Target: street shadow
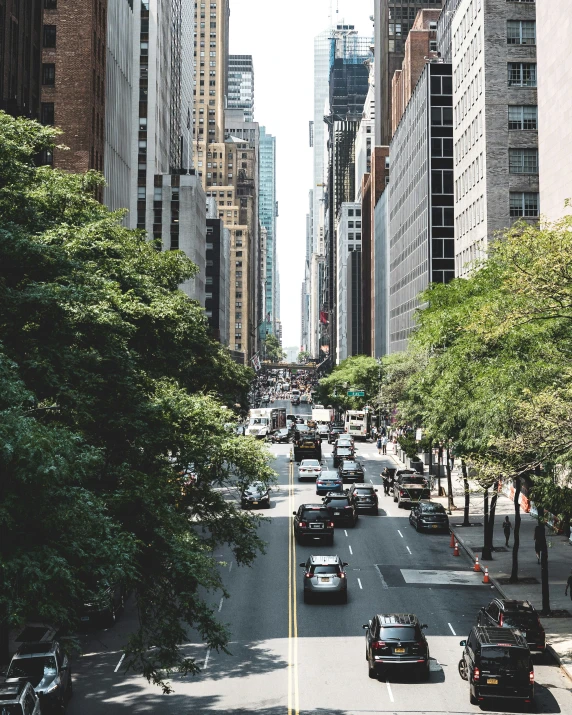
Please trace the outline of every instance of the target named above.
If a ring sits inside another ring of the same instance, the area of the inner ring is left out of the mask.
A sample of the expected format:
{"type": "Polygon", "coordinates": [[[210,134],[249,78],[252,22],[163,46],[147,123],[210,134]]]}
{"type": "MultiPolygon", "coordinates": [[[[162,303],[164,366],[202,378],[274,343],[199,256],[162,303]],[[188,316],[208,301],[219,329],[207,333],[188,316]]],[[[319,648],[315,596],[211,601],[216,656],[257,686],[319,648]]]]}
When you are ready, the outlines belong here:
{"type": "Polygon", "coordinates": [[[428,679],[418,671],[413,668],[405,666],[394,666],[389,668],[378,677],[379,682],[385,682],[405,684],[422,683],[426,685],[435,685],[445,683],[445,674],[442,666],[439,665],[436,660],[431,658],[431,671],[428,679]]]}
{"type": "Polygon", "coordinates": [[[496,701],[492,700],[479,703],[480,708],[482,712],[498,712],[498,706],[502,704],[502,709],[503,713],[528,713],[532,712],[537,713],[551,714],[561,713],[562,711],[553,695],[547,687],[537,684],[535,688],[535,696],[533,706],[521,701],[512,701],[508,700],[496,701]]]}

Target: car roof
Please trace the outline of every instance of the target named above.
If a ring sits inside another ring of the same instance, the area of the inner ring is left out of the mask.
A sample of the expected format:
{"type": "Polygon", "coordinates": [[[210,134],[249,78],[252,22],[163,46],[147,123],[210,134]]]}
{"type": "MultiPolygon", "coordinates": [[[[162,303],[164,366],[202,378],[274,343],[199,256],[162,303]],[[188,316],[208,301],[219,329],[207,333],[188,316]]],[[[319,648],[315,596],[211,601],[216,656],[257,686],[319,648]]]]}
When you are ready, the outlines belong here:
{"type": "Polygon", "coordinates": [[[512,629],[497,627],[488,627],[476,626],[474,629],[477,637],[482,645],[497,645],[523,647],[528,648],[527,642],[521,633],[512,629]]]}
{"type": "Polygon", "coordinates": [[[369,484],[363,484],[359,483],[361,484],[353,484],[350,488],[350,489],[359,490],[357,489],[363,490],[367,490],[374,491],[375,489],[375,485],[369,484]]]}
{"type": "Polygon", "coordinates": [[[528,601],[522,601],[507,599],[494,599],[505,611],[515,611],[531,613],[535,612],[533,605],[528,601]]]}
{"type": "Polygon", "coordinates": [[[16,656],[21,656],[44,655],[54,652],[57,645],[55,642],[29,642],[21,644],[17,651],[16,656]]]}
{"type": "Polygon", "coordinates": [[[321,504],[313,503],[310,503],[306,504],[302,504],[301,507],[303,509],[323,509],[325,505],[321,504]]]}
{"type": "Polygon", "coordinates": [[[337,555],[311,555],[308,560],[312,565],[323,565],[336,564],[341,563],[341,558],[337,555]]]}
{"type": "Polygon", "coordinates": [[[348,495],[344,492],[328,492],[325,497],[327,499],[349,499],[348,495]]]}
{"type": "Polygon", "coordinates": [[[349,459],[343,459],[342,462],[342,466],[345,464],[357,464],[358,466],[362,466],[361,465],[357,459],[353,458],[349,459]]]}
{"type": "Polygon", "coordinates": [[[378,614],[377,618],[381,625],[385,627],[389,626],[413,626],[419,623],[417,616],[413,614],[401,613],[394,613],[392,614],[378,614]]]}

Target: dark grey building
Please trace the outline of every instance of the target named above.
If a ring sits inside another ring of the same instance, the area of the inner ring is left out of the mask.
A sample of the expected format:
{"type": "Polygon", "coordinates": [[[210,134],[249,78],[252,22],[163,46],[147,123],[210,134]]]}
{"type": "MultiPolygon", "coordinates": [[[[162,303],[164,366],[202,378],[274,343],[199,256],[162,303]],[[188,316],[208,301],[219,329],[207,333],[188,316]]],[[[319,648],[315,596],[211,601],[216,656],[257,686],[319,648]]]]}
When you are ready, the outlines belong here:
{"type": "Polygon", "coordinates": [[[207,317],[215,338],[224,345],[229,345],[229,287],[230,231],[224,227],[223,219],[218,218],[206,218],[206,293],[205,308],[207,317]]]}
{"type": "Polygon", "coordinates": [[[40,81],[42,40],[44,36],[46,47],[55,42],[55,29],[53,25],[42,26],[42,12],[44,4],[48,7],[55,6],[55,2],[50,3],[49,0],[0,0],[0,109],[14,116],[21,116],[34,119],[42,119],[44,124],[53,124],[53,116],[40,117],[40,96],[41,86],[40,81]]]}
{"type": "Polygon", "coordinates": [[[375,139],[376,145],[388,145],[391,139],[391,84],[394,73],[401,68],[404,57],[405,42],[418,11],[424,9],[441,9],[444,0],[374,0],[375,46],[374,52],[375,58],[375,104],[376,108],[375,139]]]}
{"type": "Polygon", "coordinates": [[[373,275],[372,308],[373,317],[375,321],[374,342],[372,346],[373,356],[377,358],[382,357],[389,352],[388,345],[389,290],[388,251],[388,238],[389,230],[387,209],[388,205],[389,190],[387,188],[381,195],[375,207],[374,213],[373,242],[374,246],[372,271],[373,275]]]}
{"type": "Polygon", "coordinates": [[[414,314],[419,305],[418,295],[431,283],[447,283],[455,277],[453,123],[452,112],[452,64],[437,62],[427,62],[390,145],[390,176],[388,206],[389,216],[389,352],[399,352],[406,348],[408,338],[415,326],[414,314]]]}

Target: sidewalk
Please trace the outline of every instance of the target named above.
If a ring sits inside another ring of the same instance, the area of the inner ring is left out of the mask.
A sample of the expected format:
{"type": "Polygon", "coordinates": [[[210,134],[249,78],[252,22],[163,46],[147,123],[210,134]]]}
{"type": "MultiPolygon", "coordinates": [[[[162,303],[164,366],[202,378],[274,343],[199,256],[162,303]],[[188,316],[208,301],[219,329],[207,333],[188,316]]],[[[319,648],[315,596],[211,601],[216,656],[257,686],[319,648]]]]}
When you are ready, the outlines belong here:
{"type": "MultiPolygon", "coordinates": [[[[519,552],[519,584],[508,583],[512,568],[512,553],[513,537],[512,532],[507,550],[501,524],[507,514],[514,528],[514,504],[505,494],[499,494],[496,509],[493,560],[481,563],[482,568],[488,567],[490,579],[504,598],[530,601],[539,612],[542,607],[540,567],[535,556],[533,533],[538,521],[531,515],[521,511],[520,545],[519,552]]],[[[572,545],[567,537],[557,535],[547,528],[550,605],[555,617],[541,617],[546,633],[548,648],[572,680],[572,599],[564,594],[567,579],[572,569],[572,545]]],[[[471,527],[463,527],[464,485],[461,474],[454,472],[452,478],[455,509],[450,519],[451,529],[461,546],[474,562],[476,554],[482,553],[484,516],[482,489],[469,479],[470,495],[470,515],[471,527]]],[[[437,479],[431,499],[448,507],[447,498],[437,497],[437,479]]],[[[401,468],[405,467],[389,448],[387,453],[401,468]]],[[[441,479],[441,485],[447,489],[447,477],[441,479]]]]}

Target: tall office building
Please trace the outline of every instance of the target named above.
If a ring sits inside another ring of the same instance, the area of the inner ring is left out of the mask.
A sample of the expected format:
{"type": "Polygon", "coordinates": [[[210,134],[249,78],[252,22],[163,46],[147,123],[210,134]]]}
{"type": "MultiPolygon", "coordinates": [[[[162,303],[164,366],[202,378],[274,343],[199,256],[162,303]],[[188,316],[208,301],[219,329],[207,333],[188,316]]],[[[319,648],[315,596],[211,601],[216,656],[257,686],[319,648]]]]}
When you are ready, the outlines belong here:
{"type": "Polygon", "coordinates": [[[392,101],[391,92],[391,84],[394,73],[401,68],[405,52],[405,42],[419,10],[441,8],[444,0],[374,0],[375,46],[375,102],[377,109],[375,139],[376,145],[388,145],[391,139],[391,105],[392,101]]]}
{"type": "Polygon", "coordinates": [[[254,122],[254,71],[252,55],[230,55],[228,69],[228,91],[227,108],[234,109],[244,110],[244,117],[246,122],[254,122]]]}
{"type": "Polygon", "coordinates": [[[277,234],[276,165],[276,138],[267,132],[266,127],[260,127],[260,190],[259,213],[260,224],[265,228],[267,233],[266,250],[266,275],[264,279],[264,292],[265,296],[262,334],[275,334],[275,323],[278,319],[276,295],[277,271],[277,253],[276,248],[277,234]]]}
{"type": "MultiPolygon", "coordinates": [[[[44,38],[50,44],[53,31],[49,22],[45,30],[42,24],[43,7],[50,9],[57,3],[44,0],[28,0],[24,3],[19,0],[0,0],[0,109],[14,116],[20,116],[38,120],[40,115],[41,71],[41,50],[44,38]]],[[[47,120],[51,120],[51,113],[48,112],[47,120]]],[[[53,123],[52,120],[43,123],[53,123]]]]}
{"type": "Polygon", "coordinates": [[[461,276],[467,275],[474,260],[485,257],[487,250],[497,231],[501,231],[520,218],[537,220],[539,216],[539,185],[536,39],[536,7],[534,3],[510,2],[503,0],[461,0],[456,6],[451,25],[454,104],[453,108],[455,173],[455,199],[456,273],[461,276]]]}
{"type": "Polygon", "coordinates": [[[306,238],[305,247],[304,276],[301,293],[301,337],[300,344],[302,350],[309,351],[310,341],[311,274],[311,269],[313,238],[313,191],[309,191],[309,210],[306,216],[306,238]]]}
{"type": "Polygon", "coordinates": [[[566,199],[572,198],[572,165],[566,151],[562,151],[562,147],[569,147],[572,142],[572,90],[569,66],[570,43],[572,36],[572,26],[570,12],[570,4],[564,0],[538,0],[537,5],[538,85],[539,156],[540,178],[540,205],[543,216],[550,220],[556,220],[572,209],[564,207],[566,199]]]}
{"type": "Polygon", "coordinates": [[[362,296],[361,227],[362,223],[361,210],[361,203],[355,202],[345,202],[340,205],[337,218],[336,235],[337,244],[336,251],[336,329],[336,360],[338,364],[350,356],[360,354],[362,350],[362,296]]]}

